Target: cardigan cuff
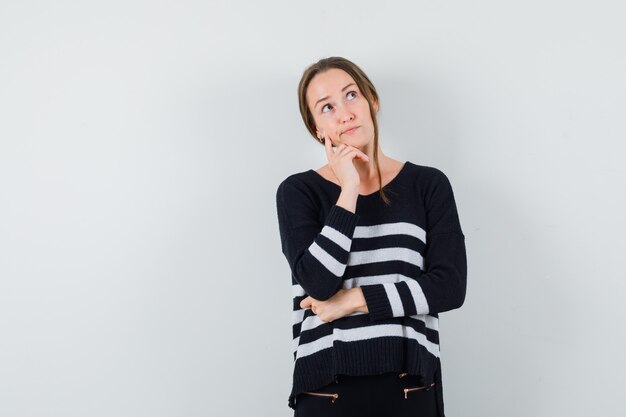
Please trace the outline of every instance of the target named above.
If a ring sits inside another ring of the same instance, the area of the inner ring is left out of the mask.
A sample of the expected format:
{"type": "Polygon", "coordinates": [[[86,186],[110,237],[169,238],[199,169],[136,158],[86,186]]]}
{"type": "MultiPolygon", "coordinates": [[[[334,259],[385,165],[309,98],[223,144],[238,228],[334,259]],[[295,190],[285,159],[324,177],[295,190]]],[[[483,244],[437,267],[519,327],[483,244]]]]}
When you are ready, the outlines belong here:
{"type": "Polygon", "coordinates": [[[367,305],[370,321],[376,321],[385,319],[393,316],[392,310],[383,284],[373,284],[371,285],[364,285],[360,287],[362,290],[367,305]]]}
{"type": "Polygon", "coordinates": [[[331,207],[328,213],[325,223],[326,225],[330,226],[343,234],[351,238],[353,234],[360,216],[336,204],[331,207]]]}

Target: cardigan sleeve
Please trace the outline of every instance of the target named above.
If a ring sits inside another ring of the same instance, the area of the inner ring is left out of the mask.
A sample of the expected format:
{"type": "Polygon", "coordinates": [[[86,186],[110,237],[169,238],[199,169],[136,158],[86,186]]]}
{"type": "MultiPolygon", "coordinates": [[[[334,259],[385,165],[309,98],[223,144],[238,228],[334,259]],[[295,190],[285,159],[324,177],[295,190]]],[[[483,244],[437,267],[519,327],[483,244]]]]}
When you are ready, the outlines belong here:
{"type": "Polygon", "coordinates": [[[320,209],[314,202],[302,184],[293,179],[288,178],[279,185],[276,194],[276,203],[282,250],[289,264],[294,280],[301,286],[305,293],[318,300],[324,301],[332,297],[342,286],[356,224],[360,216],[336,204],[331,207],[324,220],[320,221],[320,209]]]}
{"type": "Polygon", "coordinates": [[[451,184],[444,173],[436,169],[434,178],[424,196],[427,229],[423,272],[416,277],[398,282],[361,286],[371,321],[376,321],[395,317],[439,313],[458,308],[464,303],[466,293],[467,269],[465,238],[460,225],[457,209],[451,184]]]}

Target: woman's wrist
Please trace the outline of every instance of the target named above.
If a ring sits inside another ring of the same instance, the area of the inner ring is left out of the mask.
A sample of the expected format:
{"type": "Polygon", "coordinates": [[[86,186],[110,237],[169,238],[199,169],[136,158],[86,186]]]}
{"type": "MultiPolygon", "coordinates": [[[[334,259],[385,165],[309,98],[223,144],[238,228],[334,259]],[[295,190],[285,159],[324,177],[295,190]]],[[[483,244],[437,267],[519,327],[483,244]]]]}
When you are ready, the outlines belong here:
{"type": "Polygon", "coordinates": [[[356,205],[359,194],[359,187],[342,187],[342,189],[336,204],[351,212],[356,213],[356,205]]]}
{"type": "Polygon", "coordinates": [[[363,294],[362,289],[358,287],[351,289],[352,295],[352,307],[354,312],[360,312],[367,313],[369,312],[366,301],[363,294]]]}

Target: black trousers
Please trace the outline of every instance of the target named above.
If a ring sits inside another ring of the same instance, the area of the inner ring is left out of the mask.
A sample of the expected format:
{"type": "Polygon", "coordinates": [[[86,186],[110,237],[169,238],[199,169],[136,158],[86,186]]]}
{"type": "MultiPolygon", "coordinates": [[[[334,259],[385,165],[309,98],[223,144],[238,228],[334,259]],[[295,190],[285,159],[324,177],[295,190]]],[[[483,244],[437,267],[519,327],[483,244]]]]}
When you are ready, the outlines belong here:
{"type": "Polygon", "coordinates": [[[436,392],[439,388],[436,383],[429,387],[424,386],[420,377],[401,373],[392,372],[379,375],[356,376],[338,375],[337,380],[319,389],[299,394],[296,398],[294,417],[348,417],[352,416],[367,417],[403,417],[407,416],[418,417],[439,417],[436,392]]]}

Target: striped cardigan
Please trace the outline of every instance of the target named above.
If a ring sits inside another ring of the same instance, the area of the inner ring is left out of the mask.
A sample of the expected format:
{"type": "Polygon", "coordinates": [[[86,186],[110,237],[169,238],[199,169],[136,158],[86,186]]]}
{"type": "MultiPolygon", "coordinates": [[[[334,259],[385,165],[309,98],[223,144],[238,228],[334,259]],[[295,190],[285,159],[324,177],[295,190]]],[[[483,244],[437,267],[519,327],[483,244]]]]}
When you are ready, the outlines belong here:
{"type": "Polygon", "coordinates": [[[464,303],[466,289],[466,255],[464,239],[450,182],[444,173],[436,168],[414,164],[407,161],[399,173],[384,188],[392,203],[387,207],[377,192],[358,196],[355,214],[335,204],[341,192],[340,186],[326,179],[312,169],[290,175],[277,187],[276,202],[282,250],[292,272],[294,365],[292,390],[287,403],[294,410],[298,394],[319,388],[332,382],[337,374],[372,375],[387,372],[404,372],[421,376],[424,384],[438,383],[439,415],[443,416],[438,318],[438,313],[458,308],[464,303]],[[322,321],[309,309],[300,309],[300,301],[308,295],[318,300],[328,300],[339,290],[361,287],[369,313],[358,312],[327,323],[322,321]]]}

